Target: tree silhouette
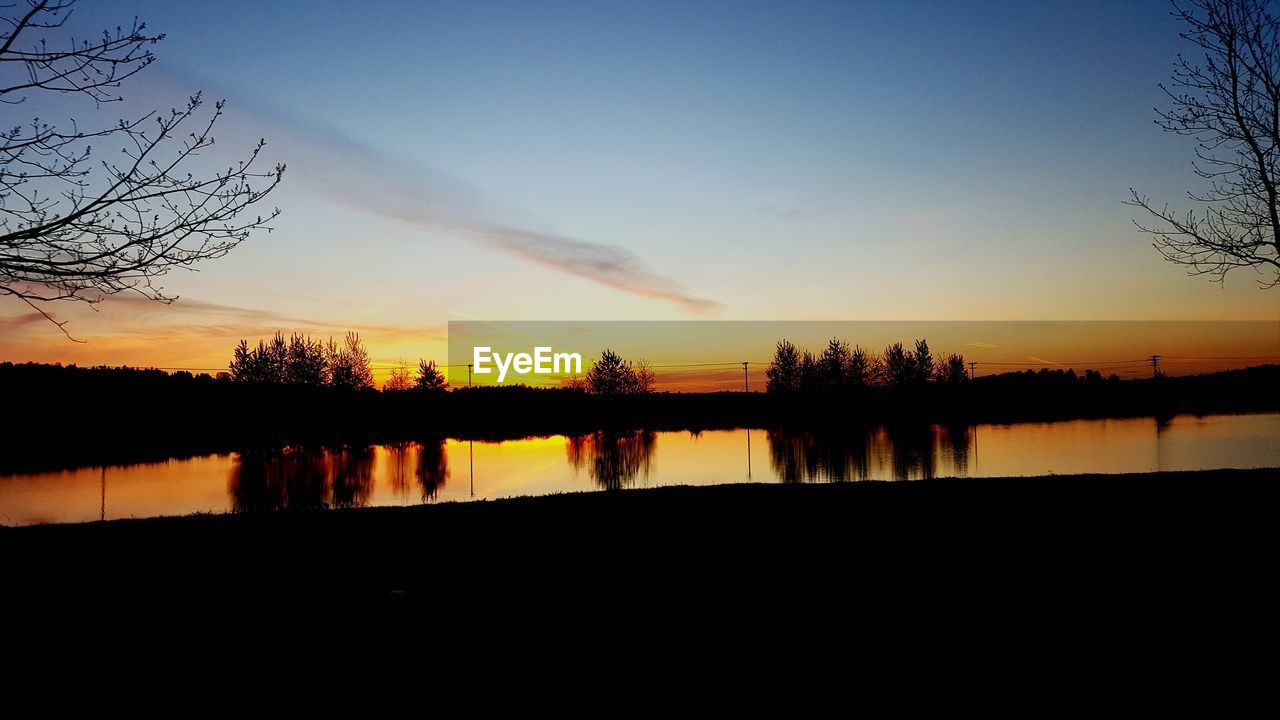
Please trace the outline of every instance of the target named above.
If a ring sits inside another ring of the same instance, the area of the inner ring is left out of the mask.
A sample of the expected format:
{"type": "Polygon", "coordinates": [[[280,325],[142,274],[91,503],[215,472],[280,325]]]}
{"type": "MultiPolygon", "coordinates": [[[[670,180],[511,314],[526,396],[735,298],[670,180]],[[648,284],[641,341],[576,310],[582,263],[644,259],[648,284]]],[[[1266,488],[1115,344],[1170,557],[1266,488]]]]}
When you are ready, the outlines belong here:
{"type": "Polygon", "coordinates": [[[1280,172],[1276,169],[1280,156],[1280,21],[1271,13],[1269,0],[1190,0],[1188,7],[1175,6],[1174,14],[1187,24],[1180,36],[1194,43],[1203,54],[1198,61],[1179,55],[1170,86],[1161,85],[1173,107],[1159,113],[1157,124],[1166,131],[1196,139],[1194,174],[1204,181],[1207,188],[1188,192],[1188,199],[1200,206],[1180,213],[1166,204],[1158,207],[1132,189],[1129,204],[1145,209],[1158,222],[1153,228],[1136,223],[1140,229],[1154,236],[1154,246],[1168,260],[1188,267],[1188,273],[1220,281],[1234,268],[1254,268],[1262,272],[1260,283],[1265,289],[1280,284],[1280,172]]]}
{"type": "Polygon", "coordinates": [[[308,336],[293,334],[289,339],[285,359],[285,383],[315,387],[326,385],[329,379],[329,365],[325,345],[320,340],[313,340],[308,336]]]}
{"type": "Polygon", "coordinates": [[[259,341],[257,348],[250,348],[244,339],[235,348],[228,372],[232,380],[239,382],[322,386],[329,382],[329,360],[325,344],[306,336],[294,334],[287,341],[278,331],[269,342],[259,341]]]}
{"type": "Polygon", "coordinates": [[[345,335],[343,344],[339,346],[330,340],[327,349],[330,366],[331,383],[334,387],[355,390],[375,387],[369,357],[357,333],[350,332],[345,335]]]}
{"type": "MultiPolygon", "coordinates": [[[[223,112],[223,100],[215,103],[212,113],[201,112],[204,102],[198,92],[179,109],[96,125],[69,120],[64,126],[38,119],[0,129],[0,294],[20,299],[66,331],[40,304],[63,299],[95,303],[107,296],[129,290],[163,303],[173,300],[152,282],[172,269],[223,255],[279,214],[247,216],[243,213],[273,191],[283,175],[283,164],[262,172],[254,168],[265,142],[259,141],[247,158],[216,171],[197,174],[192,159],[213,145],[212,128],[223,112]],[[120,161],[97,158],[92,146],[115,142],[122,146],[120,161]]],[[[16,105],[37,94],[81,97],[95,109],[120,100],[119,86],[155,61],[149,48],[165,37],[146,33],[145,23],[105,32],[95,42],[58,36],[76,0],[28,0],[5,6],[0,22],[0,103],[16,105]]]]}
{"type": "Polygon", "coordinates": [[[882,357],[883,378],[885,383],[892,386],[904,386],[912,383],[916,376],[916,364],[913,357],[904,348],[900,341],[887,346],[882,357]]]}
{"type": "Polygon", "coordinates": [[[813,392],[821,388],[821,374],[818,366],[818,362],[812,352],[805,350],[800,356],[798,379],[798,390],[802,392],[813,392]]]}
{"type": "Polygon", "coordinates": [[[601,359],[595,363],[585,376],[584,385],[587,391],[595,394],[606,395],[645,393],[651,392],[653,386],[654,378],[651,368],[643,362],[639,369],[611,350],[607,349],[602,352],[601,359]]]}
{"type": "Polygon", "coordinates": [[[417,375],[414,382],[414,387],[419,390],[437,392],[446,390],[448,386],[447,380],[434,361],[420,360],[417,375]]]}
{"type": "Polygon", "coordinates": [[[800,378],[800,360],[799,353],[795,345],[788,340],[784,339],[777,342],[773,361],[766,369],[766,391],[772,393],[791,393],[799,390],[800,378]]]}
{"type": "Polygon", "coordinates": [[[849,374],[852,356],[848,343],[832,338],[818,359],[818,371],[821,377],[821,383],[825,388],[832,389],[844,388],[849,385],[849,374]]]}
{"type": "Polygon", "coordinates": [[[939,358],[934,374],[935,379],[939,382],[952,384],[966,382],[969,378],[967,374],[963,356],[952,353],[939,358]]]}
{"type": "Polygon", "coordinates": [[[643,394],[652,392],[656,383],[656,376],[650,364],[645,360],[641,359],[635,365],[633,369],[633,385],[632,392],[643,394]]]}
{"type": "Polygon", "coordinates": [[[925,383],[934,376],[934,360],[926,339],[920,339],[915,342],[915,350],[910,356],[913,366],[910,381],[917,384],[925,383]]]}
{"type": "Polygon", "coordinates": [[[257,356],[249,348],[246,340],[242,339],[233,352],[233,358],[229,365],[229,375],[232,380],[238,382],[259,382],[257,363],[257,356]]]}
{"type": "Polygon", "coordinates": [[[396,367],[392,368],[388,378],[383,385],[383,390],[395,392],[400,391],[407,391],[414,387],[414,381],[411,373],[410,366],[401,359],[396,367]]]}
{"type": "Polygon", "coordinates": [[[277,332],[270,342],[260,341],[256,348],[250,348],[245,340],[242,340],[235,350],[229,369],[232,379],[238,382],[283,384],[286,380],[286,371],[288,347],[281,334],[277,332]]]}
{"type": "Polygon", "coordinates": [[[878,368],[878,359],[864,350],[859,346],[855,346],[849,357],[848,374],[850,384],[856,387],[864,387],[877,382],[878,368]]]}

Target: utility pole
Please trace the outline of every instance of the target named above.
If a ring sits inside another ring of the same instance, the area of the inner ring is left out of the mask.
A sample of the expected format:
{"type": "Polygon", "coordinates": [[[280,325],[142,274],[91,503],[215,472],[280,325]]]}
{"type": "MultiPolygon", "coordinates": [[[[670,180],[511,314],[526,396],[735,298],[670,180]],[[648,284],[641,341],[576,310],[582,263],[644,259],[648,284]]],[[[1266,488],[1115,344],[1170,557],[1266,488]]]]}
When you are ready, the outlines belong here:
{"type": "Polygon", "coordinates": [[[468,376],[468,388],[472,387],[472,372],[473,364],[467,364],[468,376]]]}
{"type": "Polygon", "coordinates": [[[970,361],[966,364],[968,364],[970,376],[970,380],[973,380],[975,376],[975,369],[977,362],[975,361],[970,361]]]}
{"type": "Polygon", "coordinates": [[[1152,367],[1152,377],[1155,378],[1159,377],[1160,373],[1158,365],[1161,356],[1157,354],[1152,354],[1148,359],[1150,360],[1152,367]]]}
{"type": "Polygon", "coordinates": [[[744,372],[744,392],[749,392],[748,371],[748,361],[744,361],[742,364],[744,372]]]}

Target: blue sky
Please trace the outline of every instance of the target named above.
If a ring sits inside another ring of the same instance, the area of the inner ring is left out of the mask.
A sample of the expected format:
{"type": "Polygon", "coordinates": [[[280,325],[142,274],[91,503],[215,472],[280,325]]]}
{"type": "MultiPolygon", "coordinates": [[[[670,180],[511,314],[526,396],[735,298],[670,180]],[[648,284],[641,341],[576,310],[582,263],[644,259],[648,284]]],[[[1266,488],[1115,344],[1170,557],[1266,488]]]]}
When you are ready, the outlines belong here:
{"type": "MultiPolygon", "coordinates": [[[[203,303],[386,332],[374,355],[390,356],[439,341],[434,331],[450,319],[1089,319],[1276,319],[1280,298],[1240,272],[1222,288],[1165,263],[1129,222],[1137,212],[1121,204],[1130,187],[1177,202],[1190,180],[1191,146],[1153,126],[1153,110],[1181,43],[1165,2],[994,3],[876,2],[676,3],[86,2],[76,10],[76,27],[115,25],[137,15],[169,37],[157,48],[158,62],[134,87],[133,102],[174,102],[198,87],[229,100],[227,131],[232,142],[263,134],[291,171],[274,202],[285,211],[272,235],[257,236],[228,257],[169,280],[171,288],[203,303]],[[456,223],[458,213],[525,233],[509,243],[456,223]],[[596,278],[596,245],[608,248],[629,278],[596,278]],[[530,235],[551,239],[531,250],[521,245],[530,235]]],[[[107,313],[75,320],[85,333],[109,325],[118,337],[89,352],[129,352],[130,322],[160,329],[206,322],[246,330],[247,320],[131,310],[116,317],[107,313]]],[[[33,327],[9,351],[30,354],[52,341],[47,328],[33,327]]]]}

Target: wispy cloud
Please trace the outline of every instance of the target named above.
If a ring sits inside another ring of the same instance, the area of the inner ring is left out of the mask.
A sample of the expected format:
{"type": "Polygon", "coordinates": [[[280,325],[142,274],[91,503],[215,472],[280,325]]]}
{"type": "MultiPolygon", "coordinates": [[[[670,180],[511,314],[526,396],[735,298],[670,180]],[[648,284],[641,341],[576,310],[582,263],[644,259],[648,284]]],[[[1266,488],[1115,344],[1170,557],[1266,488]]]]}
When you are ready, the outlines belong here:
{"type": "Polygon", "coordinates": [[[591,280],[616,289],[642,296],[676,302],[692,313],[705,315],[716,313],[724,307],[720,303],[688,294],[680,284],[651,270],[644,262],[625,248],[588,242],[501,225],[479,225],[464,232],[479,243],[526,259],[538,264],[591,280]]]}
{"type": "Polygon", "coordinates": [[[689,312],[702,315],[718,313],[723,307],[719,302],[691,294],[681,283],[656,271],[632,251],[624,247],[539,231],[514,222],[500,220],[506,213],[480,190],[466,181],[419,162],[390,157],[330,128],[319,128],[298,119],[258,110],[273,123],[286,125],[284,155],[297,154],[303,158],[300,169],[293,177],[334,201],[364,211],[408,223],[428,231],[458,237],[540,265],[628,293],[676,303],[689,312]]]}
{"type": "Polygon", "coordinates": [[[977,341],[969,341],[965,343],[965,347],[971,347],[979,349],[999,349],[999,346],[994,344],[977,341]]]}
{"type": "MultiPolygon", "coordinates": [[[[417,327],[336,320],[320,320],[288,315],[269,310],[208,302],[190,298],[179,298],[169,305],[136,296],[118,296],[110,299],[110,309],[130,312],[135,317],[146,315],[161,315],[171,320],[176,315],[187,317],[207,317],[217,322],[202,327],[235,333],[251,330],[260,333],[277,329],[289,329],[340,332],[350,331],[421,335],[430,339],[447,340],[447,326],[417,327]]],[[[131,325],[130,332],[169,332],[170,326],[131,325]]],[[[187,322],[179,325],[190,329],[194,324],[187,322]]]]}
{"type": "Polygon", "coordinates": [[[0,318],[0,329],[7,331],[15,331],[24,327],[37,324],[48,323],[48,319],[39,313],[32,312],[9,317],[0,318]]]}

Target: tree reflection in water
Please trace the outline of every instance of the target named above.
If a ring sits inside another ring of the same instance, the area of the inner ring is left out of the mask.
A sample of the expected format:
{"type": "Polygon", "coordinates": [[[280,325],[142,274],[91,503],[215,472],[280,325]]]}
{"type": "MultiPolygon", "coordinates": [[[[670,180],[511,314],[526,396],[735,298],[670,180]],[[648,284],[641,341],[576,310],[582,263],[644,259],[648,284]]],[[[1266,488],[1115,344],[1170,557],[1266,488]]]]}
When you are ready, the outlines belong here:
{"type": "Polygon", "coordinates": [[[817,481],[840,481],[864,479],[868,476],[868,436],[865,432],[807,431],[769,430],[767,436],[771,459],[776,475],[785,483],[817,481]]]}
{"type": "Polygon", "coordinates": [[[332,506],[337,507],[360,507],[368,505],[373,486],[373,470],[376,450],[370,445],[362,446],[345,446],[329,453],[332,469],[332,506]]]}
{"type": "Polygon", "coordinates": [[[422,502],[433,500],[445,485],[450,475],[447,456],[446,441],[443,437],[432,437],[415,442],[407,441],[390,442],[384,445],[388,458],[387,482],[401,498],[407,498],[412,485],[416,485],[422,502]]]}
{"type": "Polygon", "coordinates": [[[253,449],[241,451],[232,471],[229,490],[234,511],[297,509],[362,506],[368,504],[373,485],[374,448],[369,445],[345,446],[333,448],[300,445],[266,449],[253,449]]]}
{"type": "Polygon", "coordinates": [[[836,482],[871,479],[918,479],[949,475],[967,475],[973,428],[967,425],[899,424],[843,430],[768,430],[767,437],[773,469],[782,482],[836,482]]]}
{"type": "Polygon", "coordinates": [[[331,495],[331,482],[327,452],[324,448],[312,446],[289,446],[280,448],[244,450],[240,452],[232,471],[229,490],[234,510],[310,509],[326,506],[331,495]]]}
{"type": "Polygon", "coordinates": [[[388,486],[401,498],[407,498],[413,478],[412,467],[414,443],[407,441],[392,441],[382,446],[386,453],[387,467],[384,473],[388,486]]]}
{"type": "Polygon", "coordinates": [[[633,485],[638,475],[642,475],[647,479],[650,473],[652,458],[656,448],[656,432],[644,430],[628,431],[601,431],[580,435],[570,436],[566,445],[568,458],[576,470],[586,469],[593,480],[603,489],[614,490],[633,485]]]}
{"type": "Polygon", "coordinates": [[[434,499],[450,477],[445,438],[439,438],[432,440],[424,440],[416,445],[418,454],[417,461],[417,478],[421,491],[421,498],[424,502],[434,499]]]}
{"type": "MultiPolygon", "coordinates": [[[[353,445],[332,447],[297,445],[266,449],[249,449],[241,451],[232,470],[229,488],[234,511],[305,509],[329,507],[362,507],[370,504],[375,484],[376,447],[372,445],[353,445]]],[[[450,476],[444,438],[433,437],[419,442],[400,441],[384,445],[387,463],[384,482],[399,495],[407,497],[413,483],[417,484],[422,502],[434,500],[450,476]]]]}

